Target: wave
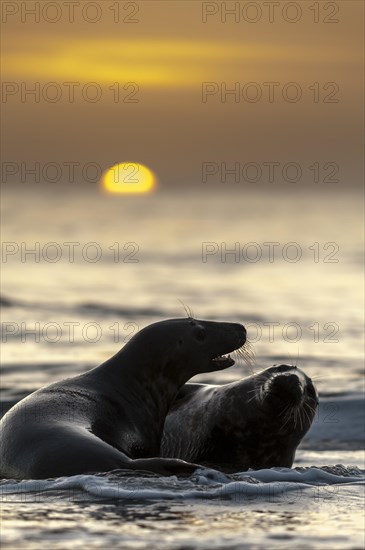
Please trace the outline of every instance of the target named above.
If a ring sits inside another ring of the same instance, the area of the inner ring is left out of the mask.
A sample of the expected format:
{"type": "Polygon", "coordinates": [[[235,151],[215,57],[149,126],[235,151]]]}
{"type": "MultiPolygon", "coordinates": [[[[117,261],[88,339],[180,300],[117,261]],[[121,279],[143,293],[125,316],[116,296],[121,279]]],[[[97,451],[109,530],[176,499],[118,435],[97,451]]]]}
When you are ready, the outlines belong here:
{"type": "Polygon", "coordinates": [[[88,313],[86,314],[94,313],[98,314],[102,316],[112,316],[132,318],[141,317],[162,317],[166,316],[166,311],[160,309],[147,307],[143,308],[121,307],[117,307],[105,304],[99,303],[86,303],[75,306],[76,311],[79,313],[88,313]]]}
{"type": "Polygon", "coordinates": [[[3,296],[1,297],[0,298],[0,306],[3,307],[11,307],[15,305],[16,305],[16,303],[15,301],[10,299],[3,296]]]}
{"type": "Polygon", "coordinates": [[[26,309],[52,311],[65,311],[82,314],[97,313],[101,315],[126,316],[127,318],[134,317],[164,317],[167,312],[161,309],[148,307],[137,308],[135,307],[117,307],[113,305],[93,302],[65,305],[60,303],[44,302],[33,302],[16,300],[2,297],[0,300],[0,305],[4,307],[18,307],[26,309]]]}
{"type": "Polygon", "coordinates": [[[365,485],[365,474],[356,467],[346,467],[342,465],[335,466],[298,468],[275,468],[228,475],[212,470],[200,469],[190,479],[178,479],[174,476],[170,477],[159,477],[153,474],[140,477],[130,471],[116,470],[104,474],[82,475],[43,480],[27,480],[21,481],[5,480],[0,483],[2,500],[16,500],[21,495],[22,500],[51,496],[61,499],[70,498],[77,500],[183,500],[210,499],[238,500],[237,498],[261,499],[291,493],[301,494],[312,487],[340,485],[350,485],[361,486],[365,485]]]}

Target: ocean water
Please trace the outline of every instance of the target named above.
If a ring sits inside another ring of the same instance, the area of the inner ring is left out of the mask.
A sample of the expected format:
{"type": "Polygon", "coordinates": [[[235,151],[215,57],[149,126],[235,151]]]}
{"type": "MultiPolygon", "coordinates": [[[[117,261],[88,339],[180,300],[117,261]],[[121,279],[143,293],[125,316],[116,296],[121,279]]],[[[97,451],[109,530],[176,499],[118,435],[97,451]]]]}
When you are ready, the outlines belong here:
{"type": "Polygon", "coordinates": [[[253,365],[239,363],[225,371],[197,376],[194,381],[224,384],[277,363],[296,364],[315,380],[321,401],[314,423],[298,449],[293,469],[271,469],[227,475],[203,469],[189,479],[136,476],[124,471],[41,481],[1,481],[2,509],[2,548],[21,549],[57,548],[185,549],[222,548],[364,548],[364,517],[363,270],[363,218],[362,197],[358,192],[320,187],[264,190],[228,188],[216,190],[190,188],[140,197],[110,196],[84,186],[18,186],[4,189],[2,204],[2,374],[1,405],[3,413],[21,398],[45,384],[86,371],[116,352],[137,330],[159,319],[186,316],[182,303],[191,308],[196,318],[237,321],[245,324],[256,357],[253,365]]]}

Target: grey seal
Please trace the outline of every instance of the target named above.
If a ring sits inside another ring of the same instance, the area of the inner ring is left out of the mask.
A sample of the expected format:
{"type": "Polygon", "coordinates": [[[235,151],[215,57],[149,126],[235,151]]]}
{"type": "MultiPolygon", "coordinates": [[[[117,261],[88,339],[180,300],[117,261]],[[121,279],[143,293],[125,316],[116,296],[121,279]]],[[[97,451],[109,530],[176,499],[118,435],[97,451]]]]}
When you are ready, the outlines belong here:
{"type": "Polygon", "coordinates": [[[233,383],[219,386],[199,384],[186,384],[179,392],[166,419],[161,448],[161,456],[166,457],[172,456],[194,462],[229,473],[246,470],[250,468],[257,469],[276,467],[291,467],[294,460],[296,448],[310,427],[316,412],[318,401],[318,393],[312,381],[306,374],[296,367],[287,365],[277,365],[233,383]]]}
{"type": "Polygon", "coordinates": [[[181,460],[159,458],[159,452],[165,417],[180,387],[194,375],[226,368],[234,364],[234,360],[223,356],[241,347],[246,342],[246,330],[241,324],[199,320],[186,318],[161,321],[148,326],[140,331],[115,355],[99,366],[81,375],[61,381],[39,389],[18,403],[5,414],[0,423],[1,449],[0,447],[1,477],[20,479],[36,479],[121,469],[148,470],[162,475],[189,474],[197,469],[197,464],[189,464],[181,460]]]}

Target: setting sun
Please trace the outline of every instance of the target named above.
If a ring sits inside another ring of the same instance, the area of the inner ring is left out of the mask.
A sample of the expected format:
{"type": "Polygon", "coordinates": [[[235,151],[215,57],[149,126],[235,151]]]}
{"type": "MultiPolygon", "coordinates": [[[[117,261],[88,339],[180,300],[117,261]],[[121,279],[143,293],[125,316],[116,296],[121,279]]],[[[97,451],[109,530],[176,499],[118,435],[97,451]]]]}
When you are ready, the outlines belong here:
{"type": "Polygon", "coordinates": [[[142,164],[129,162],[124,162],[113,166],[105,172],[102,178],[102,185],[105,190],[111,193],[125,193],[129,194],[136,193],[149,193],[156,187],[156,178],[152,171],[142,164]]]}

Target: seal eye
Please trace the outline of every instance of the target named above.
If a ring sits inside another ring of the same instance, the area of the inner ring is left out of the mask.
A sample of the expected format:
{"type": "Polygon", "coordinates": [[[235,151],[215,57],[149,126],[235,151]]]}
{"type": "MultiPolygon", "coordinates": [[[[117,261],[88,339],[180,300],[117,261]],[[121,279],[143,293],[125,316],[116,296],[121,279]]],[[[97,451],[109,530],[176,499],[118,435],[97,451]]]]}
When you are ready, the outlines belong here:
{"type": "Polygon", "coordinates": [[[201,326],[197,326],[194,330],[194,334],[195,338],[199,341],[201,341],[205,340],[206,334],[205,328],[201,326]]]}

